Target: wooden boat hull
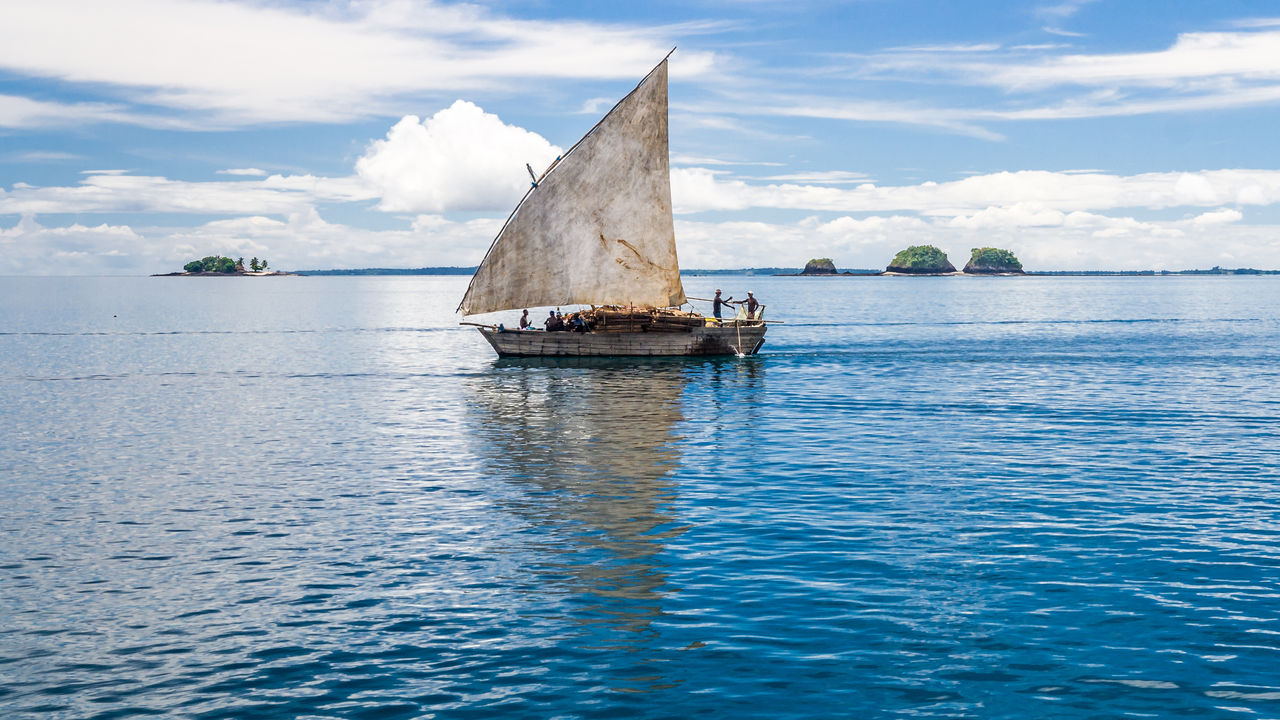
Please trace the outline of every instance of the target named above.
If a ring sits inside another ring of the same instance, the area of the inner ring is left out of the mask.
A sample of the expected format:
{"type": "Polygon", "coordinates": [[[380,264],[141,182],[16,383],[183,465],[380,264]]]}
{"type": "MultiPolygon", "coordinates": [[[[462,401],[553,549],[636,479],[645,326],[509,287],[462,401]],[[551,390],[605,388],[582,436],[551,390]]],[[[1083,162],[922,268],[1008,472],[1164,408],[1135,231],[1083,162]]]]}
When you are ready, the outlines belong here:
{"type": "Polygon", "coordinates": [[[561,332],[502,330],[480,327],[480,332],[501,357],[565,357],[656,356],[703,356],[757,353],[764,342],[766,324],[761,322],[735,324],[731,320],[720,326],[697,327],[687,332],[561,332]]]}

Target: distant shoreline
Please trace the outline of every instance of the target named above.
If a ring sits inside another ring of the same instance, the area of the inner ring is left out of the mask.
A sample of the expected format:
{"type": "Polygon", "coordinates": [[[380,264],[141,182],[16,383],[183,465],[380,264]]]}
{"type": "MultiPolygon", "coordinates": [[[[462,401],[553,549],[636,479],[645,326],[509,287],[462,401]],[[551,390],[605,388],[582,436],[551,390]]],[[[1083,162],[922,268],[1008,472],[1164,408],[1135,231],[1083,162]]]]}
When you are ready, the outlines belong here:
{"type": "MultiPolygon", "coordinates": [[[[1280,270],[1262,270],[1250,268],[1215,268],[1205,270],[1098,270],[1028,271],[1023,274],[1030,276],[1162,276],[1185,275],[1280,275],[1280,270]]],[[[422,276],[426,275],[445,276],[473,275],[477,267],[439,267],[407,268],[374,268],[294,271],[280,274],[307,276],[422,276]]],[[[802,268],[741,268],[737,269],[696,269],[682,270],[681,275],[694,277],[732,275],[796,277],[877,277],[889,275],[883,271],[870,269],[853,269],[834,274],[820,274],[802,275],[802,268]]],[[[968,274],[957,272],[942,274],[978,277],[990,274],[968,274]]],[[[917,277],[931,277],[939,275],[910,275],[895,273],[892,276],[917,277]]],[[[186,273],[170,273],[156,276],[190,275],[186,273]]],[[[202,273],[201,275],[220,275],[216,273],[202,273]]]]}
{"type": "MultiPolygon", "coordinates": [[[[316,270],[305,270],[293,271],[294,274],[308,276],[353,276],[376,275],[473,275],[478,267],[438,266],[440,267],[406,268],[371,268],[316,270]]],[[[717,269],[696,269],[682,270],[681,275],[764,275],[797,274],[802,270],[798,268],[766,267],[762,268],[717,269]]],[[[873,273],[877,271],[867,270],[866,273],[873,273]]]]}

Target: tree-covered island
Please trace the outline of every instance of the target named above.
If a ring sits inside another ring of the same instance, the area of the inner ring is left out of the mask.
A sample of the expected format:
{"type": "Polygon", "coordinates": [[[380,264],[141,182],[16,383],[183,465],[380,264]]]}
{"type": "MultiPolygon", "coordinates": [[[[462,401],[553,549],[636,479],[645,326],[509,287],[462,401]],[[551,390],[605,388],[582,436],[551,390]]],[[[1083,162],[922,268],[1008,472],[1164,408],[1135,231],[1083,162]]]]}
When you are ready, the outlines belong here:
{"type": "Polygon", "coordinates": [[[1011,251],[998,248],[985,247],[971,249],[971,257],[962,270],[967,274],[1025,274],[1021,263],[1011,251]]]}
{"type": "Polygon", "coordinates": [[[886,272],[919,275],[933,275],[957,272],[955,268],[941,249],[931,245],[911,246],[897,253],[886,269],[886,272]]]}
{"type": "Polygon", "coordinates": [[[269,270],[268,260],[260,260],[256,257],[251,259],[246,269],[244,258],[233,259],[225,256],[207,256],[200,259],[191,261],[185,264],[182,272],[158,274],[164,276],[271,276],[290,275],[295,274],[269,270]]]}

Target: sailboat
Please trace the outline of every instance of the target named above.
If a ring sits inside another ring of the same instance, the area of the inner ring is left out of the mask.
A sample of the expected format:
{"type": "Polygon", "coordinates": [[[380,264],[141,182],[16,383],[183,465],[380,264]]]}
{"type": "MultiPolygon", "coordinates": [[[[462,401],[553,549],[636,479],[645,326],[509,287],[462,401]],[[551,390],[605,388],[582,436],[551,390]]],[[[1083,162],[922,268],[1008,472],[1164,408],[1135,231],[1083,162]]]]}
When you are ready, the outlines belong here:
{"type": "Polygon", "coordinates": [[[724,321],[681,309],[687,302],[677,261],[671,201],[668,144],[668,55],[581,139],[537,177],[530,168],[533,182],[494,240],[472,278],[458,309],[463,316],[532,307],[591,306],[569,316],[570,331],[524,330],[473,323],[501,357],[584,356],[754,355],[764,343],[763,306],[752,316],[739,309],[738,316],[724,321]]]}

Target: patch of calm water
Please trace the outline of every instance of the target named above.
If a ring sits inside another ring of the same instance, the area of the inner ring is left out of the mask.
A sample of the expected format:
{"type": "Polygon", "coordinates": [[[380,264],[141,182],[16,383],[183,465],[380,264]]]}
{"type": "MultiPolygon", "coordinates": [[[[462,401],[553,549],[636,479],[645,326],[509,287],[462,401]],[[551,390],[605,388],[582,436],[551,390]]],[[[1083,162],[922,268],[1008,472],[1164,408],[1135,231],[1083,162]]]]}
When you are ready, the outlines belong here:
{"type": "Polygon", "coordinates": [[[686,278],[690,295],[757,293],[777,324],[760,357],[650,361],[501,361],[451,314],[466,278],[90,279],[0,280],[0,490],[0,709],[5,717],[654,717],[971,717],[1258,716],[1280,715],[1280,501],[1277,497],[1280,282],[1273,278],[686,278]]]}

